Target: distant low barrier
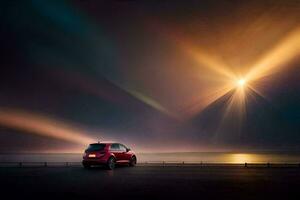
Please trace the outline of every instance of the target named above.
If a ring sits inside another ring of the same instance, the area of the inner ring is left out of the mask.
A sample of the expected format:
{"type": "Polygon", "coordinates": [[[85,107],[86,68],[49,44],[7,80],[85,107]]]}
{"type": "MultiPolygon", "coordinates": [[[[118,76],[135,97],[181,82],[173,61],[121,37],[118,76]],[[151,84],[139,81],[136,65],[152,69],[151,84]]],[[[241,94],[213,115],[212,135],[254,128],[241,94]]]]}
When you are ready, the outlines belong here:
{"type": "Polygon", "coordinates": [[[67,167],[82,166],[81,163],[82,162],[0,162],[0,167],[34,167],[67,167]]]}
{"type": "MultiPolygon", "coordinates": [[[[183,162],[173,161],[175,162],[169,161],[150,161],[148,162],[140,162],[136,165],[139,166],[173,166],[187,166],[208,167],[238,167],[253,168],[257,167],[266,168],[300,168],[300,163],[220,163],[198,162],[187,162],[181,161],[183,162]]],[[[81,162],[0,162],[0,167],[17,167],[21,168],[26,167],[80,167],[82,166],[81,162]]]]}
{"type": "Polygon", "coordinates": [[[138,164],[141,166],[185,166],[189,166],[208,167],[246,167],[244,168],[257,167],[269,168],[280,167],[289,167],[296,168],[294,167],[300,168],[300,163],[268,163],[270,162],[262,163],[221,163],[197,162],[171,162],[159,161],[157,162],[143,162],[138,164]]]}

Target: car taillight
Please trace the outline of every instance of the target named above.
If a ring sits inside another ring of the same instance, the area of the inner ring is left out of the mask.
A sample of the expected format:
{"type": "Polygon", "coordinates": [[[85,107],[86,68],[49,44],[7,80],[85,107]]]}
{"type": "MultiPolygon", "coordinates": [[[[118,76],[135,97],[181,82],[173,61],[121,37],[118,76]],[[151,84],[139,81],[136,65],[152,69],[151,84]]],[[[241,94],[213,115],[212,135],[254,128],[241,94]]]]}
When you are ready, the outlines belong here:
{"type": "Polygon", "coordinates": [[[96,156],[96,154],[89,154],[88,157],[91,158],[95,158],[96,156]]]}

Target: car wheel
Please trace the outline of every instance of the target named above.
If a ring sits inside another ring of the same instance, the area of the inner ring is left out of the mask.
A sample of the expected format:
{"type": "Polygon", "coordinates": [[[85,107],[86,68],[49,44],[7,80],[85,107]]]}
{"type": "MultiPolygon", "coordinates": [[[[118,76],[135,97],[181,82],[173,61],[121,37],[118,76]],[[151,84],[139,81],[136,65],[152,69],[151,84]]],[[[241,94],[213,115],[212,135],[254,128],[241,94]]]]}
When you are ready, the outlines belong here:
{"type": "Polygon", "coordinates": [[[115,168],[115,164],[116,162],[114,157],[110,157],[107,162],[107,167],[109,170],[113,170],[115,168]]]}
{"type": "Polygon", "coordinates": [[[133,156],[130,161],[129,165],[132,167],[136,165],[137,161],[136,157],[134,156],[133,156]]]}

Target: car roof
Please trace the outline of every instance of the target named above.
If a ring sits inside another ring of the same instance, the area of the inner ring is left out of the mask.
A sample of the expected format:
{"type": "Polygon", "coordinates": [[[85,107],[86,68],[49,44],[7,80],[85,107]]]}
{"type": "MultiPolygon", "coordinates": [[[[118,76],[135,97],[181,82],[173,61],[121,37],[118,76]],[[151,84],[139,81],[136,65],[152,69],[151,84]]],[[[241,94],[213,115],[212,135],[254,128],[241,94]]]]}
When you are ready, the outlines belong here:
{"type": "Polygon", "coordinates": [[[90,145],[103,144],[107,144],[108,145],[116,143],[119,144],[121,143],[113,142],[99,142],[101,143],[97,142],[99,143],[91,143],[90,145]]]}

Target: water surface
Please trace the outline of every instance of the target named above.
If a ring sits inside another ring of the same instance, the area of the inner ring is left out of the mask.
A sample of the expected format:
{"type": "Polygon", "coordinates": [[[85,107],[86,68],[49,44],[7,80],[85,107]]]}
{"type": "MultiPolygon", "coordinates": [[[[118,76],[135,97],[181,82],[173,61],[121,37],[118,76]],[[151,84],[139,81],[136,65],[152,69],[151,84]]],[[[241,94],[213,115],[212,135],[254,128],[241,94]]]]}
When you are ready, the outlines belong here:
{"type": "MultiPolygon", "coordinates": [[[[220,163],[264,163],[268,162],[273,163],[300,163],[300,152],[276,152],[244,153],[213,152],[178,152],[176,153],[137,153],[138,161],[141,162],[183,162],[187,162],[220,163]]],[[[54,153],[48,154],[42,153],[20,154],[14,153],[12,154],[0,154],[0,162],[81,162],[82,158],[82,154],[78,153],[54,153]]]]}

